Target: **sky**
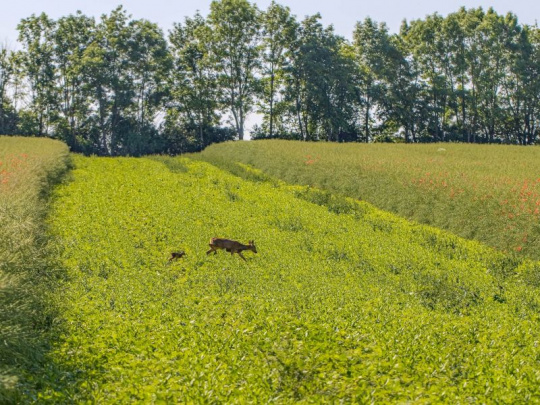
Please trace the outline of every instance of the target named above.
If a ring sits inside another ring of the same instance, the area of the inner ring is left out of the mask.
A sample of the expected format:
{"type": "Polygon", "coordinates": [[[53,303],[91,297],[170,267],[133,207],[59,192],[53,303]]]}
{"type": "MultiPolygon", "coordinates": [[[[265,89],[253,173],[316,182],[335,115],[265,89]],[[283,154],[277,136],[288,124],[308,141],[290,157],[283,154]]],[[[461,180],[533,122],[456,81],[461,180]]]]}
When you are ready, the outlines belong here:
{"type": "MultiPolygon", "coordinates": [[[[391,32],[397,32],[403,19],[411,20],[420,19],[435,12],[445,15],[458,10],[462,6],[472,8],[481,6],[485,9],[492,7],[500,14],[505,14],[510,11],[517,15],[521,24],[535,24],[536,20],[540,20],[540,1],[528,0],[519,0],[509,1],[495,0],[490,2],[478,0],[445,0],[444,2],[432,0],[386,1],[378,0],[336,0],[324,1],[302,0],[278,0],[277,2],[288,7],[299,18],[319,12],[325,25],[333,24],[338,34],[350,39],[356,22],[369,16],[377,22],[386,22],[391,32]]],[[[98,17],[109,12],[121,4],[136,19],[144,18],[156,23],[166,32],[177,22],[182,22],[185,16],[193,16],[197,10],[207,16],[211,0],[128,0],[121,1],[91,0],[0,0],[7,3],[0,9],[0,44],[5,45],[12,49],[18,48],[16,27],[20,20],[33,14],[47,13],[53,20],[74,13],[79,9],[86,15],[98,17]]],[[[256,3],[260,9],[266,9],[272,0],[257,0],[252,2],[256,3]]]]}

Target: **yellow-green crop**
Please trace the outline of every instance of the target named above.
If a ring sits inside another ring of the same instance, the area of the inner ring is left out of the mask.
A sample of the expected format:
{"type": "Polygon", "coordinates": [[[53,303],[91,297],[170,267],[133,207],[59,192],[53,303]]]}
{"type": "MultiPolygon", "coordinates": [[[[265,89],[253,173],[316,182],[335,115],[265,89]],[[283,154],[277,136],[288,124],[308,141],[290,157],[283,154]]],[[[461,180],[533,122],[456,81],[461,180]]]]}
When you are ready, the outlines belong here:
{"type": "Polygon", "coordinates": [[[312,188],[287,186],[274,181],[248,182],[203,162],[184,159],[76,158],[72,182],[59,188],[49,222],[65,277],[50,299],[59,316],[53,322],[60,338],[49,351],[50,369],[42,378],[38,402],[146,403],[349,402],[490,402],[521,403],[540,400],[540,348],[538,342],[540,298],[534,263],[523,264],[483,246],[428,227],[409,223],[362,202],[337,198],[312,188]],[[247,262],[224,252],[206,256],[209,238],[217,236],[244,241],[254,239],[259,253],[246,252],[247,262]],[[182,249],[187,257],[168,263],[170,252],[182,249]]]}

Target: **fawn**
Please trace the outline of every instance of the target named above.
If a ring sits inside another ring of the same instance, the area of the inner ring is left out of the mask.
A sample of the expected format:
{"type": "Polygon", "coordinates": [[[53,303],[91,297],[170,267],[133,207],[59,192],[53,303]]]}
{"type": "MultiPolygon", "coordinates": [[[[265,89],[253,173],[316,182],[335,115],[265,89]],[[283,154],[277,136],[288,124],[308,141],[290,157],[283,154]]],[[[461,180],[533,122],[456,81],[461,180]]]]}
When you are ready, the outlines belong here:
{"type": "Polygon", "coordinates": [[[184,251],[180,251],[178,252],[173,252],[171,253],[171,257],[169,258],[169,262],[170,262],[175,259],[179,259],[186,255],[184,251]]]}
{"type": "Polygon", "coordinates": [[[212,238],[209,245],[211,249],[207,251],[207,255],[213,252],[216,254],[218,249],[224,249],[232,254],[236,253],[245,261],[247,261],[241,252],[245,250],[250,250],[257,254],[257,252],[254,241],[249,241],[249,245],[245,245],[239,242],[231,240],[218,238],[212,238]]]}

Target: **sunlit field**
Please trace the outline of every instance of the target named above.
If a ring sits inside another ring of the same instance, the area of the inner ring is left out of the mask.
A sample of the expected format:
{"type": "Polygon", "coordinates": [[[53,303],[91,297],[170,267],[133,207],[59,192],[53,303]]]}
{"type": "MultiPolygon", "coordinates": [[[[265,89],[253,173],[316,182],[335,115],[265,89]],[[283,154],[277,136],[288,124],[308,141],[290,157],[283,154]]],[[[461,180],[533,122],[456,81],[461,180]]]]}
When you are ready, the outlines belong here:
{"type": "Polygon", "coordinates": [[[445,229],[464,237],[476,239],[504,251],[540,260],[540,148],[533,147],[457,144],[355,144],[311,143],[288,141],[258,141],[218,144],[208,148],[198,157],[242,175],[235,162],[252,165],[270,175],[288,182],[318,187],[339,194],[367,201],[384,210],[390,211],[404,217],[445,229]]]}
{"type": "MultiPolygon", "coordinates": [[[[50,231],[64,276],[49,303],[58,315],[51,324],[57,337],[48,354],[50,366],[40,381],[41,389],[34,393],[39,402],[152,403],[341,402],[490,402],[523,403],[540,398],[540,350],[538,346],[540,282],[534,262],[525,263],[473,241],[467,241],[439,230],[411,223],[359,201],[334,196],[310,187],[288,186],[246,166],[241,167],[254,181],[244,180],[206,163],[182,158],[75,158],[73,181],[58,188],[49,219],[50,231]],[[255,240],[258,253],[244,252],[247,261],[223,251],[206,256],[210,237],[224,237],[242,241],[255,240]],[[170,252],[184,250],[187,256],[169,263],[170,252]]],[[[323,155],[309,168],[327,164],[323,155]]],[[[435,150],[433,160],[446,160],[435,150]]]]}
{"type": "Polygon", "coordinates": [[[44,335],[46,328],[46,322],[42,307],[42,296],[47,280],[52,276],[46,264],[46,240],[43,222],[46,211],[46,198],[52,186],[67,169],[68,163],[68,148],[62,143],[45,139],[0,136],[0,403],[17,402],[25,390],[35,388],[32,379],[34,374],[39,373],[42,366],[45,348],[44,335]]]}
{"type": "Polygon", "coordinates": [[[425,1],[417,19],[403,20],[399,27],[384,23],[385,7],[368,17],[365,3],[325,5],[347,13],[349,31],[294,2],[239,0],[210,0],[169,4],[138,4],[135,18],[125,6],[98,2],[86,13],[67,9],[68,2],[41,2],[37,10],[4,5],[0,29],[9,28],[18,39],[0,42],[0,205],[0,405],[339,404],[540,404],[540,27],[512,11],[469,5],[442,14],[425,1]]]}

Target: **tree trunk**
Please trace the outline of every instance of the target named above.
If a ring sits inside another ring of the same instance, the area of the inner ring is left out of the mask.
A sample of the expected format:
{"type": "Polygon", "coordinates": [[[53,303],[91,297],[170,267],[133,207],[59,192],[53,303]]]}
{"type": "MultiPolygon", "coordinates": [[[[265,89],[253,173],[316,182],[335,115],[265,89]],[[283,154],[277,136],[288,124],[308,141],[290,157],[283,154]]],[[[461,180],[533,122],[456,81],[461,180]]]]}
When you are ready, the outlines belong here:
{"type": "Polygon", "coordinates": [[[364,123],[365,128],[364,130],[365,142],[369,142],[369,111],[370,107],[369,102],[366,106],[365,117],[365,125],[364,123]]]}
{"type": "Polygon", "coordinates": [[[271,139],[273,136],[273,123],[274,119],[273,112],[274,92],[274,82],[275,78],[274,69],[273,66],[271,72],[270,93],[270,133],[269,135],[271,139]]]}

